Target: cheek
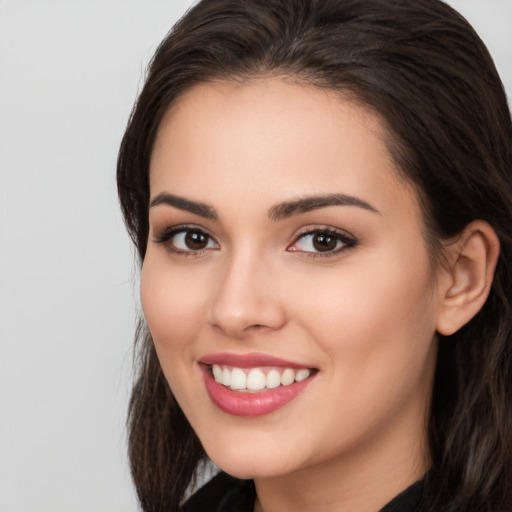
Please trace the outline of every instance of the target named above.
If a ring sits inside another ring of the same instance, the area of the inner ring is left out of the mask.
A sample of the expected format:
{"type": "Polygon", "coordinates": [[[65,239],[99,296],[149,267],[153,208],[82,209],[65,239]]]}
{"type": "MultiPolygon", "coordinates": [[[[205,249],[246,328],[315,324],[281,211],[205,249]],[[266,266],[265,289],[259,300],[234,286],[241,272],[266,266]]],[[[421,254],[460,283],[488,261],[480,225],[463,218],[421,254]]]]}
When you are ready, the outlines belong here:
{"type": "MultiPolygon", "coordinates": [[[[393,271],[365,266],[365,272],[352,271],[340,273],[338,278],[315,279],[315,287],[307,286],[307,304],[302,310],[302,325],[327,357],[325,376],[328,389],[337,390],[336,394],[321,401],[316,405],[322,408],[321,416],[326,418],[325,424],[317,425],[323,436],[334,436],[340,431],[339,424],[344,423],[347,439],[356,439],[395,417],[414,401],[419,416],[431,385],[432,374],[435,363],[435,326],[431,279],[427,266],[393,271]],[[342,413],[338,415],[332,413],[334,401],[342,413]]],[[[292,291],[289,296],[297,296],[292,291]]]]}
{"type": "Polygon", "coordinates": [[[193,335],[198,318],[202,313],[203,306],[200,291],[197,286],[187,280],[186,273],[172,267],[148,251],[142,268],[140,288],[141,292],[141,302],[145,317],[159,355],[164,351],[175,351],[186,345],[193,335]]]}
{"type": "Polygon", "coordinates": [[[406,374],[409,368],[419,370],[427,357],[435,332],[435,306],[431,273],[427,256],[422,253],[402,260],[394,252],[387,254],[382,252],[379,261],[372,261],[370,265],[363,257],[334,272],[327,272],[323,275],[317,273],[314,277],[314,283],[302,283],[300,288],[308,291],[307,295],[298,291],[290,291],[289,297],[302,297],[302,304],[297,304],[296,318],[300,318],[303,325],[312,335],[330,357],[332,365],[345,365],[343,373],[348,371],[353,379],[360,380],[363,373],[370,374],[392,372],[398,370],[406,374]]]}
{"type": "Polygon", "coordinates": [[[203,312],[204,293],[186,277],[186,272],[171,267],[165,259],[148,251],[142,270],[140,286],[141,294],[141,303],[146,321],[151,334],[161,367],[166,379],[183,411],[187,417],[191,418],[194,408],[190,406],[196,402],[201,390],[198,386],[200,382],[196,381],[194,385],[190,384],[191,370],[195,365],[194,342],[200,329],[198,321],[203,312]]]}

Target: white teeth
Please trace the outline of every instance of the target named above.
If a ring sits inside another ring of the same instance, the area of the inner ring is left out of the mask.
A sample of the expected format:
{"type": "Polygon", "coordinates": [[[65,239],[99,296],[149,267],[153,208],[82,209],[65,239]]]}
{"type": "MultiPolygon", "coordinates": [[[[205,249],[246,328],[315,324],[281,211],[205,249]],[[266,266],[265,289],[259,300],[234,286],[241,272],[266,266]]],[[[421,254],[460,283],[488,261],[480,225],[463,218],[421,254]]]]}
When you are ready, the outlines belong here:
{"type": "Polygon", "coordinates": [[[280,386],[281,382],[281,380],[280,382],[281,377],[278,371],[274,369],[267,374],[266,379],[266,387],[270,389],[276,388],[276,387],[280,386]]]}
{"type": "Polygon", "coordinates": [[[280,370],[276,368],[270,369],[266,375],[261,368],[246,369],[227,367],[213,363],[211,370],[215,381],[234,390],[241,391],[239,390],[259,391],[265,389],[273,389],[281,386],[287,386],[297,382],[301,382],[310,376],[311,372],[309,369],[303,369],[295,370],[291,368],[285,368],[280,370]]]}
{"type": "Polygon", "coordinates": [[[247,377],[247,389],[252,390],[260,390],[265,388],[266,384],[266,379],[265,374],[261,370],[257,369],[251,369],[247,377]]]}
{"type": "Polygon", "coordinates": [[[287,368],[287,370],[286,368],[281,376],[281,377],[280,381],[283,386],[289,385],[293,383],[295,379],[295,373],[293,369],[287,368]]]}
{"type": "Polygon", "coordinates": [[[298,370],[295,376],[295,380],[296,382],[300,382],[305,379],[310,375],[310,371],[307,369],[300,369],[302,370],[298,370]]]}
{"type": "Polygon", "coordinates": [[[230,387],[234,390],[242,390],[247,388],[247,379],[246,375],[242,369],[238,368],[234,368],[231,373],[231,383],[230,387]]]}
{"type": "Polygon", "coordinates": [[[222,375],[223,377],[223,372],[219,365],[216,365],[216,364],[212,366],[212,371],[214,378],[217,382],[221,383],[223,382],[222,375]]]}
{"type": "Polygon", "coordinates": [[[231,384],[231,373],[228,368],[224,368],[224,369],[222,372],[222,384],[226,386],[230,386],[231,384]]]}

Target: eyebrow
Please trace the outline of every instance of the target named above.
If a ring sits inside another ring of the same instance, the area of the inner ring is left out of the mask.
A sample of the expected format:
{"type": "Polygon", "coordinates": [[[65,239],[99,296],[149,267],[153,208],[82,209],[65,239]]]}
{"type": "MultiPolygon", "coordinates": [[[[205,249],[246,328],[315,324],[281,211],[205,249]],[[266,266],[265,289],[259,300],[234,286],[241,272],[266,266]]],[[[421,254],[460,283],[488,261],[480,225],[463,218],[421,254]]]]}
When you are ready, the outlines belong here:
{"type": "MultiPolygon", "coordinates": [[[[268,212],[268,216],[270,220],[276,222],[290,217],[296,215],[331,206],[355,206],[375,213],[379,213],[377,209],[365,201],[353,196],[342,194],[328,194],[330,195],[310,196],[280,203],[270,208],[268,212]]],[[[160,193],[151,200],[150,207],[153,207],[164,204],[213,220],[218,220],[218,215],[214,208],[202,202],[195,201],[168,193],[160,193]]]]}
{"type": "Polygon", "coordinates": [[[330,195],[310,196],[291,201],[287,201],[279,204],[273,207],[269,210],[269,218],[273,221],[278,221],[299,214],[331,206],[355,206],[375,213],[379,213],[377,209],[365,201],[353,196],[342,194],[328,194],[330,195]]]}
{"type": "Polygon", "coordinates": [[[150,204],[150,208],[163,204],[175,207],[181,210],[187,211],[206,218],[216,220],[218,216],[214,208],[204,203],[191,200],[168,193],[160,193],[151,200],[150,204]]]}

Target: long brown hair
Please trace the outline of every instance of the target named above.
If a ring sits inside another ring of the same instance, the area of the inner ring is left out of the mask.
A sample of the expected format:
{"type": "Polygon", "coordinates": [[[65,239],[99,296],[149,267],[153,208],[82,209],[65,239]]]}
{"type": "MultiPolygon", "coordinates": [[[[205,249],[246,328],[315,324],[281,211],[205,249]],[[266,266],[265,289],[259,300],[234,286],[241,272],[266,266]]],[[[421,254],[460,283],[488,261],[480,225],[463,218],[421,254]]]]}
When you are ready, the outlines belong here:
{"type": "MultiPolygon", "coordinates": [[[[131,116],[120,148],[117,171],[119,196],[127,228],[143,261],[148,237],[149,163],[155,137],[163,116],[179,95],[196,83],[217,79],[242,80],[269,74],[292,76],[300,82],[340,91],[377,112],[387,127],[389,150],[401,172],[416,185],[422,200],[428,239],[435,250],[437,243],[458,233],[472,220],[482,219],[490,223],[500,238],[501,252],[490,296],[481,311],[465,326],[449,338],[441,337],[428,433],[432,467],[426,477],[422,512],[503,512],[512,510],[512,150],[512,123],[504,89],[485,45],[463,17],[439,0],[204,0],[191,9],[163,40],[149,66],[147,78],[131,116]]],[[[138,372],[129,407],[129,450],[133,477],[144,512],[177,511],[205,451],[174,399],[161,370],[150,335],[142,321],[137,334],[138,372]]]]}

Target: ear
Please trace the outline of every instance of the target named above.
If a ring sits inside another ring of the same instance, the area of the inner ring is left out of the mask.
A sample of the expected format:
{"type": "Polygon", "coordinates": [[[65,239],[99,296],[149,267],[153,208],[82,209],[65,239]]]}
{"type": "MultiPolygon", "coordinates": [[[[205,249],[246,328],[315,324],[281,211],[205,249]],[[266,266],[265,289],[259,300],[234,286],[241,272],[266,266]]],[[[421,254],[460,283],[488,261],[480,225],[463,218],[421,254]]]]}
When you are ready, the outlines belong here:
{"type": "Polygon", "coordinates": [[[439,282],[439,288],[441,303],[436,326],[437,332],[443,335],[450,335],[454,333],[473,318],[483,306],[489,294],[499,254],[499,240],[494,230],[486,221],[477,220],[468,224],[456,241],[445,248],[447,265],[442,271],[443,275],[439,282]]]}

